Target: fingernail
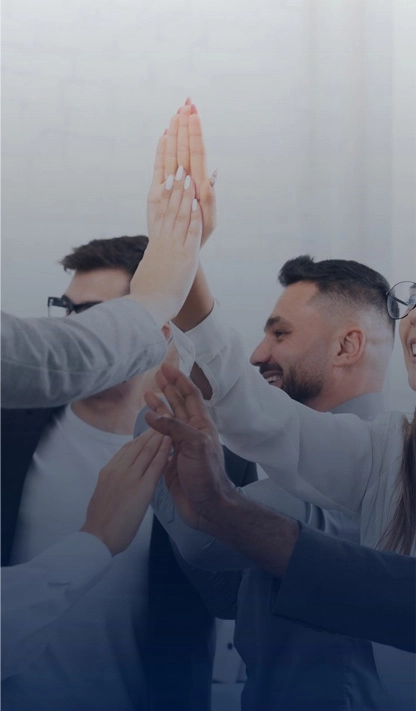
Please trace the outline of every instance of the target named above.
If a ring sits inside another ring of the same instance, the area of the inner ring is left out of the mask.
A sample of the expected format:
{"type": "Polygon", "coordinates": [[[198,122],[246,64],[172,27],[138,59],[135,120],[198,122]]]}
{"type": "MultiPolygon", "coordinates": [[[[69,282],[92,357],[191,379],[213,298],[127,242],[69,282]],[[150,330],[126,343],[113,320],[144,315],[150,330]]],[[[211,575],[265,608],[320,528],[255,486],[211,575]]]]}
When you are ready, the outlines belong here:
{"type": "Polygon", "coordinates": [[[196,211],[198,208],[198,202],[196,198],[194,198],[192,202],[192,211],[196,211]]]}
{"type": "Polygon", "coordinates": [[[163,135],[167,135],[168,133],[168,129],[166,129],[165,128],[164,133],[163,135]]]}
{"type": "Polygon", "coordinates": [[[185,105],[191,105],[192,103],[192,101],[190,97],[187,97],[185,103],[185,105]]]}
{"type": "Polygon", "coordinates": [[[176,114],[180,114],[181,110],[181,106],[180,109],[179,107],[177,111],[176,114]]]}
{"type": "Polygon", "coordinates": [[[184,189],[186,190],[190,187],[191,183],[191,179],[190,175],[187,175],[184,182],[184,189]]]}
{"type": "Polygon", "coordinates": [[[197,114],[198,112],[196,107],[193,103],[191,106],[191,114],[197,114]]]}
{"type": "Polygon", "coordinates": [[[165,185],[165,189],[167,190],[171,190],[173,186],[174,181],[174,177],[173,175],[169,175],[166,181],[165,185]]]}
{"type": "Polygon", "coordinates": [[[215,184],[217,179],[218,173],[217,169],[215,169],[210,179],[210,183],[211,187],[214,187],[215,184]]]}
{"type": "Polygon", "coordinates": [[[177,170],[175,178],[176,181],[178,181],[182,179],[184,172],[183,166],[181,165],[180,165],[177,170]]]}

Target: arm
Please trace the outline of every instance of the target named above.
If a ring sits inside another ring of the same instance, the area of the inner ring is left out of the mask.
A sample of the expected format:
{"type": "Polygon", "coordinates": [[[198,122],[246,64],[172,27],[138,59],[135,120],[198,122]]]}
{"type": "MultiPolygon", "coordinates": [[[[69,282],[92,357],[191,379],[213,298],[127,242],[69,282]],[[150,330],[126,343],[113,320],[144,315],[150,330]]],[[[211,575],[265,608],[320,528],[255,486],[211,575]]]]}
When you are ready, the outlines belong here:
{"type": "MultiPolygon", "coordinates": [[[[226,545],[220,540],[188,525],[175,509],[164,480],[158,482],[152,504],[154,512],[174,543],[179,554],[189,567],[212,571],[234,571],[257,567],[255,562],[233,548],[226,545]]],[[[275,511],[295,519],[311,527],[326,533],[342,537],[345,531],[339,518],[335,522],[329,513],[289,494],[278,486],[270,479],[264,479],[252,483],[239,489],[240,493],[250,501],[255,502],[275,511]]],[[[210,579],[207,575],[206,582],[210,579]]]]}
{"type": "Polygon", "coordinates": [[[95,537],[82,533],[76,533],[55,545],[29,562],[24,564],[2,569],[2,679],[9,677],[22,671],[41,654],[53,630],[53,623],[58,619],[92,587],[101,579],[111,564],[111,554],[107,547],[95,537]]]}
{"type": "Polygon", "coordinates": [[[157,364],[163,359],[166,349],[166,343],[162,332],[149,313],[137,302],[131,299],[123,298],[99,305],[79,315],[65,319],[32,318],[22,319],[2,313],[2,407],[52,407],[99,392],[157,364]]]}
{"type": "MultiPolygon", "coordinates": [[[[202,215],[195,197],[195,185],[190,179],[186,185],[184,176],[176,181],[158,185],[158,210],[154,213],[151,225],[152,237],[137,271],[131,280],[130,295],[113,303],[98,305],[86,313],[58,322],[41,319],[22,320],[6,315],[3,320],[2,342],[3,388],[3,407],[54,406],[101,391],[153,366],[164,357],[165,347],[161,327],[179,312],[193,283],[197,271],[202,230],[202,215]]],[[[155,175],[160,173],[156,156],[155,175]]]]}
{"type": "Polygon", "coordinates": [[[285,575],[281,584],[277,586],[271,602],[271,609],[274,614],[339,633],[374,641],[409,651],[416,652],[416,558],[374,550],[352,543],[331,538],[320,533],[302,527],[285,575]]]}
{"type": "Polygon", "coordinates": [[[377,476],[382,454],[387,442],[389,418],[379,418],[370,424],[353,415],[335,415],[317,412],[291,400],[282,390],[270,387],[245,358],[243,345],[238,334],[223,325],[216,309],[197,327],[185,335],[175,331],[174,336],[179,352],[189,371],[191,360],[195,360],[209,385],[208,405],[225,445],[243,457],[260,464],[274,481],[292,494],[325,509],[339,509],[350,515],[358,513],[371,475],[377,476]]]}
{"type": "Polygon", "coordinates": [[[2,569],[2,672],[3,678],[17,674],[41,654],[53,630],[53,624],[93,586],[100,580],[110,566],[111,558],[126,549],[133,539],[142,521],[152,497],[156,483],[166,465],[170,444],[169,439],[149,432],[125,445],[100,472],[96,488],[89,504],[85,523],[81,531],[61,541],[27,563],[2,569]]]}
{"type": "MultiPolygon", "coordinates": [[[[165,475],[166,483],[177,508],[189,525],[209,535],[218,537],[222,542],[238,551],[274,577],[283,580],[272,602],[274,613],[337,632],[367,638],[407,650],[415,650],[415,618],[416,564],[414,558],[376,551],[343,541],[335,540],[320,533],[301,528],[298,523],[245,498],[231,485],[225,473],[220,456],[221,446],[214,426],[208,415],[198,391],[182,374],[170,367],[163,367],[162,371],[165,381],[163,392],[174,412],[174,417],[149,412],[145,417],[151,427],[173,439],[174,453],[165,475]]],[[[157,409],[156,397],[148,397],[148,405],[157,409]]]]}

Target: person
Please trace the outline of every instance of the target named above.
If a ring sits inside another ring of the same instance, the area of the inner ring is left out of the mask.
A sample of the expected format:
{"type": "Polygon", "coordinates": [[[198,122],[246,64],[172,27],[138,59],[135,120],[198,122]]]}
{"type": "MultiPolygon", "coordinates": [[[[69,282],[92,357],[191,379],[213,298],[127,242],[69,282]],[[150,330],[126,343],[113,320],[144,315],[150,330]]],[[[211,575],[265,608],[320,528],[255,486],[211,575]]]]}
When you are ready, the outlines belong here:
{"type": "Polygon", "coordinates": [[[148,432],[145,436],[125,445],[101,471],[87,511],[85,522],[81,529],[53,545],[25,564],[2,569],[2,680],[22,671],[41,654],[53,633],[54,623],[91,588],[100,580],[110,567],[112,558],[125,550],[132,541],[146,512],[162,467],[166,465],[170,440],[150,437],[148,432]]]}
{"type": "MultiPolygon", "coordinates": [[[[209,708],[213,637],[213,619],[175,562],[167,536],[149,512],[131,544],[98,584],[79,601],[56,627],[45,652],[32,666],[4,684],[5,705],[31,700],[32,706],[71,708],[75,703],[104,704],[122,709],[146,703],[146,687],[150,686],[159,708],[166,708],[175,701],[178,708],[209,708]],[[97,672],[96,683],[89,683],[85,659],[93,654],[104,671],[97,672]],[[64,671],[66,682],[56,672],[57,666],[64,671]],[[124,659],[123,668],[119,668],[118,659],[124,659]]],[[[4,530],[5,562],[19,563],[29,560],[56,540],[76,529],[85,509],[97,471],[122,444],[131,439],[137,414],[144,403],[143,390],[154,387],[152,371],[148,371],[110,389],[66,406],[64,410],[8,411],[3,418],[7,444],[4,453],[4,530]],[[21,430],[29,435],[22,447],[21,430]]],[[[90,308],[91,314],[100,301],[121,297],[128,292],[130,279],[147,253],[147,238],[139,236],[93,241],[76,249],[61,261],[65,269],[73,272],[73,278],[63,297],[49,297],[50,305],[68,315],[67,321],[73,318],[72,312],[90,308]]],[[[248,465],[229,453],[230,475],[243,484],[248,465]]],[[[179,191],[185,178],[177,176],[172,191],[179,191]]]]}
{"type": "Polygon", "coordinates": [[[195,200],[185,239],[181,229],[172,230],[172,215],[177,214],[181,220],[183,212],[194,199],[194,184],[191,179],[178,204],[179,191],[172,191],[173,180],[167,191],[161,186],[152,194],[162,198],[165,210],[152,215],[153,236],[152,243],[141,266],[140,277],[133,275],[129,290],[122,298],[95,308],[93,312],[82,314],[64,323],[45,319],[21,319],[2,312],[2,406],[6,408],[45,407],[58,406],[75,399],[93,394],[160,363],[165,353],[165,340],[161,331],[162,325],[179,312],[193,281],[198,264],[201,235],[200,208],[195,200]]]}
{"type": "MultiPolygon", "coordinates": [[[[385,293],[389,286],[383,277],[364,265],[344,260],[331,260],[315,263],[308,257],[299,257],[283,265],[279,279],[284,289],[266,324],[265,337],[255,350],[250,360],[272,387],[280,387],[297,400],[321,411],[352,412],[364,418],[373,417],[383,410],[381,391],[394,339],[394,322],[385,311],[385,293]]],[[[274,706],[315,708],[316,703],[340,706],[353,696],[354,708],[360,709],[367,698],[378,698],[383,695],[375,668],[370,644],[309,629],[269,615],[267,607],[259,605],[261,600],[267,599],[272,580],[260,570],[245,571],[243,581],[241,574],[221,578],[221,590],[205,584],[195,572],[180,561],[183,568],[194,582],[214,613],[221,617],[237,617],[236,644],[248,667],[249,675],[244,692],[245,708],[250,700],[265,709],[274,706]],[[345,685],[346,675],[351,682],[345,685]]],[[[359,524],[344,513],[323,510],[290,496],[269,481],[261,481],[244,489],[249,497],[265,502],[332,533],[359,542],[359,524]]],[[[201,552],[203,564],[218,568],[223,554],[216,545],[197,537],[194,551],[192,544],[193,538],[175,514],[167,496],[161,490],[155,497],[154,510],[188,562],[199,565],[201,552]]],[[[198,287],[194,286],[187,300],[189,317],[186,324],[175,322],[183,330],[193,329],[211,311],[213,300],[206,282],[201,279],[198,287]],[[202,309],[199,300],[202,292],[204,300],[202,309]],[[194,298],[196,308],[189,306],[194,298]]]]}
{"type": "MultiPolygon", "coordinates": [[[[4,539],[5,563],[15,543],[14,562],[23,562],[45,549],[52,543],[79,528],[100,467],[131,435],[110,432],[94,438],[95,429],[68,410],[56,417],[57,427],[50,422],[51,410],[41,409],[34,415],[21,410],[8,410],[7,415],[3,473],[7,496],[2,499],[7,514],[2,521],[6,532],[4,539]],[[33,497],[23,492],[24,503],[20,506],[24,480],[29,466],[30,470],[26,483],[36,491],[33,497]],[[14,536],[18,510],[20,513],[20,540],[14,536]],[[60,429],[65,413],[72,423],[65,431],[60,429]],[[34,537],[30,541],[24,536],[33,523],[34,537]],[[44,436],[39,448],[37,444],[43,430],[44,436]],[[75,465],[70,472],[67,465],[71,462],[75,465]],[[81,440],[88,446],[84,451],[81,440]],[[32,464],[31,457],[37,447],[32,464]],[[68,460],[64,453],[68,448],[68,460]]],[[[142,261],[147,264],[161,254],[161,267],[158,273],[166,277],[172,286],[171,293],[159,295],[160,281],[155,285],[148,269],[143,268],[143,285],[139,289],[145,296],[144,301],[150,303],[150,292],[154,298],[154,312],[160,328],[163,322],[168,302],[175,301],[179,309],[186,287],[181,283],[194,268],[195,251],[186,246],[188,240],[199,248],[201,233],[201,219],[200,208],[194,197],[194,185],[191,179],[183,175],[181,180],[165,182],[160,191],[163,209],[153,216],[150,225],[156,246],[149,249],[150,257],[142,261]],[[172,262],[173,253],[183,263],[179,269],[172,268],[176,280],[168,278],[167,259],[172,262]],[[172,247],[164,253],[162,247],[167,234],[172,247]]],[[[118,619],[113,620],[113,632],[119,639],[119,650],[130,645],[137,649],[136,638],[140,636],[143,645],[147,584],[146,570],[149,548],[151,518],[147,515],[132,545],[117,560],[99,584],[82,597],[54,626],[54,640],[66,629],[66,641],[76,646],[75,630],[82,630],[81,635],[85,642],[81,618],[88,620],[87,605],[105,615],[106,605],[105,592],[114,601],[115,617],[126,621],[126,636],[121,640],[116,633],[118,619]],[[117,585],[112,589],[112,581],[122,579],[126,568],[131,604],[117,604],[117,585]],[[71,628],[70,620],[76,618],[79,623],[71,628]],[[128,566],[133,555],[134,565],[128,566]]],[[[117,681],[121,680],[121,694],[116,703],[117,708],[132,708],[135,693],[145,701],[147,696],[141,659],[133,671],[134,662],[141,653],[137,651],[127,674],[115,664],[113,677],[103,674],[99,682],[92,685],[105,704],[112,705],[111,692],[117,688],[117,681]],[[133,693],[129,694],[129,682],[133,693]]],[[[5,707],[15,703],[25,706],[24,694],[29,693],[27,685],[21,685],[22,678],[31,673],[27,668],[25,673],[9,677],[3,685],[3,695],[5,707]]],[[[45,697],[30,696],[30,707],[44,707],[48,703],[54,706],[60,675],[55,665],[55,677],[45,697]]],[[[122,283],[119,278],[113,291],[114,297],[128,294],[131,274],[127,273],[122,283]]],[[[38,665],[43,669],[53,646],[50,640],[44,654],[30,666],[30,671],[38,665]]],[[[87,674],[92,668],[84,663],[90,652],[84,649],[84,658],[76,649],[74,657],[87,674]]],[[[106,395],[101,399],[97,396],[96,425],[100,419],[99,403],[104,406],[106,395]]],[[[128,385],[122,383],[113,390],[113,395],[128,390],[128,385]]],[[[92,695],[87,682],[82,691],[86,696],[92,695]]],[[[96,657],[101,641],[99,637],[92,657],[96,657]]],[[[102,659],[112,651],[103,645],[102,659]]],[[[45,681],[46,674],[39,679],[38,692],[45,681]]],[[[106,630],[97,623],[97,628],[105,638],[106,630]]],[[[120,424],[122,433],[130,412],[120,424]]],[[[86,281],[81,279],[78,289],[87,287],[86,281]]],[[[88,417],[88,405],[84,405],[84,416],[88,417]]],[[[112,294],[101,295],[103,300],[112,294]]],[[[99,302],[99,295],[91,298],[99,302]]],[[[176,307],[167,313],[176,313],[176,307]]],[[[71,697],[65,703],[71,705],[71,697]]]]}
{"type": "MultiPolygon", "coordinates": [[[[359,513],[361,522],[361,542],[372,547],[382,547],[406,554],[414,552],[414,508],[409,503],[414,495],[415,477],[414,448],[414,428],[403,414],[392,413],[376,418],[372,424],[348,416],[317,413],[293,401],[283,391],[266,387],[264,382],[242,364],[236,369],[236,364],[241,361],[241,343],[235,339],[232,348],[227,347],[229,336],[227,328],[222,334],[218,323],[215,324],[215,343],[206,320],[203,325],[204,337],[191,334],[198,349],[196,360],[213,388],[213,413],[225,441],[243,456],[251,457],[262,465],[273,480],[314,504],[327,508],[331,506],[354,514],[359,513]],[[234,414],[241,413],[236,424],[234,414]]],[[[408,668],[414,661],[401,658],[393,664],[390,654],[384,649],[373,645],[380,676],[399,703],[412,703],[414,676],[408,668]],[[409,674],[403,679],[403,669],[409,674]]],[[[397,287],[390,292],[388,300],[390,313],[393,317],[398,304],[405,310],[401,312],[400,334],[411,386],[416,389],[416,377],[413,351],[416,332],[413,281],[407,284],[407,298],[397,294],[397,287]]]]}

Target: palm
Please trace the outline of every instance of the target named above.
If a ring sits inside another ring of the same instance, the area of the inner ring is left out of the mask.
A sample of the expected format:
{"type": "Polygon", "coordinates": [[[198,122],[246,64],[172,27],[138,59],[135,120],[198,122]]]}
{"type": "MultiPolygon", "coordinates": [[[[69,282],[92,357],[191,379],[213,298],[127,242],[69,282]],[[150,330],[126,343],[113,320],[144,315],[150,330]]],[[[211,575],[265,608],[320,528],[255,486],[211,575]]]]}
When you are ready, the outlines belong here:
{"type": "Polygon", "coordinates": [[[199,116],[195,108],[190,103],[186,103],[172,119],[168,131],[161,137],[157,149],[152,182],[148,196],[148,206],[147,211],[149,238],[152,238],[153,227],[156,220],[159,203],[163,189],[164,182],[169,175],[175,175],[179,165],[183,166],[185,173],[193,178],[196,188],[196,196],[200,203],[203,221],[203,226],[201,244],[205,243],[216,227],[216,202],[215,191],[207,174],[206,163],[206,155],[199,116]]]}

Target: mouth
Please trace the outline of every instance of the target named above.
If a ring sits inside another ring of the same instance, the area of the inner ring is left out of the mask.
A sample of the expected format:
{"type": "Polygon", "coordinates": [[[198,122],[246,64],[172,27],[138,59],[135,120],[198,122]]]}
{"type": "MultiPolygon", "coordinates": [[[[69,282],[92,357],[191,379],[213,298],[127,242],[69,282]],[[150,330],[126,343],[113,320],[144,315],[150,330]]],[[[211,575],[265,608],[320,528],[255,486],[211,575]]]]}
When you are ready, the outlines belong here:
{"type": "Polygon", "coordinates": [[[414,357],[416,360],[416,339],[412,339],[410,342],[409,347],[410,345],[410,352],[413,360],[414,357]]]}
{"type": "Polygon", "coordinates": [[[275,387],[279,387],[280,389],[283,379],[283,371],[266,371],[261,373],[262,377],[271,385],[275,387]]]}

